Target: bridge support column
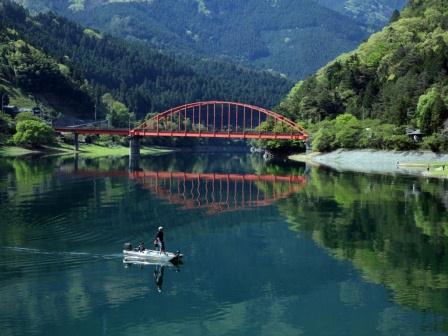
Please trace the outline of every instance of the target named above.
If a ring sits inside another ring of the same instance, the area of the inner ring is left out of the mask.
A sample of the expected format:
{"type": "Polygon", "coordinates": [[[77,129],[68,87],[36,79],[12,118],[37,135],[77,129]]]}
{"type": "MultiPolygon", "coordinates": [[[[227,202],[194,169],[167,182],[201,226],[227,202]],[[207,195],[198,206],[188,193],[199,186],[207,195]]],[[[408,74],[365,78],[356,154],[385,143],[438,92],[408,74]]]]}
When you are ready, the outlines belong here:
{"type": "Polygon", "coordinates": [[[129,169],[133,171],[138,170],[139,170],[140,152],[140,137],[132,136],[129,139],[129,169]]]}
{"type": "Polygon", "coordinates": [[[312,136],[308,137],[306,141],[305,140],[306,151],[307,153],[312,151],[312,141],[311,137],[312,136]]]}
{"type": "Polygon", "coordinates": [[[79,151],[79,135],[78,133],[74,133],[74,151],[77,152],[79,151]]]}

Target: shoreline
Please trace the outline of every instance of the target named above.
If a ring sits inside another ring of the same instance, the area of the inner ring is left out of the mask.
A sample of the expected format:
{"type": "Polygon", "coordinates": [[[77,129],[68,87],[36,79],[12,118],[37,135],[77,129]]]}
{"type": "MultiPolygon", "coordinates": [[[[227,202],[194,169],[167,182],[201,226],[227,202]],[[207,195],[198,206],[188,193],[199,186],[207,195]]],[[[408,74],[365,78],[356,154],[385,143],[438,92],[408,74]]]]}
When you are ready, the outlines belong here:
{"type": "MultiPolygon", "coordinates": [[[[79,151],[75,151],[72,145],[62,144],[54,146],[47,146],[37,149],[29,149],[17,146],[0,146],[0,157],[7,158],[14,158],[38,155],[39,156],[47,156],[79,155],[85,157],[125,156],[129,155],[129,148],[124,146],[116,146],[112,147],[95,144],[83,144],[79,146],[79,151]]],[[[141,155],[156,155],[174,152],[176,150],[165,147],[154,146],[152,147],[141,147],[141,155]]]]}
{"type": "Polygon", "coordinates": [[[303,154],[299,154],[288,156],[291,160],[305,163],[316,166],[325,166],[340,171],[352,171],[368,173],[393,174],[402,174],[423,176],[427,177],[448,178],[448,153],[439,154],[429,151],[397,151],[375,150],[340,150],[342,149],[327,153],[314,152],[303,154]]]}

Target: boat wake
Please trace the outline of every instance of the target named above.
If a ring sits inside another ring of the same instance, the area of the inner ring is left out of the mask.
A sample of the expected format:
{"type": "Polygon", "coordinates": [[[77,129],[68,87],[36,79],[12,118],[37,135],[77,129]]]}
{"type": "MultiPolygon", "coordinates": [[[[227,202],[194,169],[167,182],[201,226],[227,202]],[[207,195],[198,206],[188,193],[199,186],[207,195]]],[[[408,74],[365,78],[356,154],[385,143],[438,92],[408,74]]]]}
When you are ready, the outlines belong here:
{"type": "Polygon", "coordinates": [[[63,256],[75,256],[88,258],[103,259],[115,259],[122,258],[122,254],[102,254],[86,252],[68,251],[52,251],[44,250],[33,248],[19,247],[7,246],[1,248],[4,249],[16,252],[20,252],[34,254],[46,255],[63,256]]]}

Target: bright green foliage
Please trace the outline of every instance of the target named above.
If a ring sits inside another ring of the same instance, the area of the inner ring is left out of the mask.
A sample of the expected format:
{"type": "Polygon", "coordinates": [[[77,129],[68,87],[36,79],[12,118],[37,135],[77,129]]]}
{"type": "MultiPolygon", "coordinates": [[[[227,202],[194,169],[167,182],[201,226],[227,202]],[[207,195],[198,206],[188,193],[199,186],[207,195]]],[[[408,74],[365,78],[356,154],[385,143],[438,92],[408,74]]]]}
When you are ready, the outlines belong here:
{"type": "Polygon", "coordinates": [[[113,99],[113,97],[109,94],[105,94],[102,98],[102,103],[106,106],[107,112],[106,117],[110,125],[117,128],[124,128],[128,127],[131,116],[128,109],[124,104],[113,99]]]}
{"type": "MultiPolygon", "coordinates": [[[[448,7],[445,0],[432,0],[426,1],[412,0],[399,17],[395,15],[393,22],[380,32],[373,35],[354,52],[341,56],[295,88],[279,106],[279,111],[295,119],[315,123],[347,112],[362,120],[368,118],[377,119],[384,123],[420,127],[427,135],[439,130],[448,116],[446,105],[446,84],[448,80],[448,7]]],[[[392,137],[391,142],[397,144],[391,147],[404,147],[408,145],[404,138],[392,137]]],[[[340,141],[351,132],[356,136],[356,131],[352,129],[340,134],[340,141]]],[[[404,134],[393,134],[400,137],[404,134]]]]}
{"type": "Polygon", "coordinates": [[[312,142],[312,149],[321,152],[328,152],[334,149],[336,149],[335,145],[336,139],[336,134],[335,129],[332,123],[329,122],[325,125],[324,123],[315,135],[312,142]]]}
{"type": "Polygon", "coordinates": [[[389,124],[383,124],[377,120],[365,120],[363,123],[364,127],[360,137],[359,144],[359,148],[366,148],[387,149],[391,149],[387,146],[392,142],[388,141],[393,135],[397,133],[396,126],[389,124]]]}
{"type": "Polygon", "coordinates": [[[20,122],[16,126],[16,133],[13,138],[14,142],[19,145],[24,145],[33,147],[37,147],[43,145],[50,144],[54,142],[54,132],[52,128],[46,124],[40,121],[32,120],[25,120],[20,122]]]}
{"type": "Polygon", "coordinates": [[[338,116],[335,120],[335,126],[338,128],[343,128],[349,125],[355,124],[358,120],[356,117],[350,114],[346,113],[347,114],[342,114],[338,116]]]}
{"type": "Polygon", "coordinates": [[[40,118],[36,116],[34,116],[32,112],[19,112],[15,117],[15,122],[18,123],[22,121],[29,120],[33,120],[40,121],[40,118]]]}
{"type": "Polygon", "coordinates": [[[417,107],[417,125],[423,133],[429,135],[439,130],[442,126],[443,122],[447,119],[448,115],[448,110],[438,90],[433,87],[424,94],[425,95],[420,96],[417,107]]]}
{"type": "MultiPolygon", "coordinates": [[[[252,140],[251,143],[255,146],[261,148],[265,148],[269,150],[277,151],[288,150],[288,151],[292,149],[298,151],[305,151],[305,146],[302,140],[252,140]]],[[[274,124],[271,122],[262,122],[256,129],[262,132],[267,131],[277,133],[289,133],[292,131],[290,127],[284,123],[278,122],[274,124]]]]}
{"type": "Polygon", "coordinates": [[[21,40],[18,40],[11,42],[11,53],[9,57],[9,61],[14,70],[16,80],[20,86],[30,91],[37,91],[45,87],[53,89],[54,84],[61,81],[63,75],[59,71],[58,65],[44,54],[21,40]]]}
{"type": "Polygon", "coordinates": [[[390,150],[407,150],[416,148],[417,144],[406,134],[404,129],[390,124],[383,124],[378,120],[364,119],[366,120],[359,120],[353,116],[348,114],[343,114],[332,120],[325,120],[317,125],[317,130],[313,136],[312,148],[316,151],[326,152],[340,148],[353,149],[363,149],[372,148],[390,150]]]}
{"type": "Polygon", "coordinates": [[[336,134],[336,143],[340,145],[343,148],[357,148],[359,145],[359,138],[361,131],[358,125],[354,124],[352,125],[348,125],[345,127],[339,130],[336,134]]]}

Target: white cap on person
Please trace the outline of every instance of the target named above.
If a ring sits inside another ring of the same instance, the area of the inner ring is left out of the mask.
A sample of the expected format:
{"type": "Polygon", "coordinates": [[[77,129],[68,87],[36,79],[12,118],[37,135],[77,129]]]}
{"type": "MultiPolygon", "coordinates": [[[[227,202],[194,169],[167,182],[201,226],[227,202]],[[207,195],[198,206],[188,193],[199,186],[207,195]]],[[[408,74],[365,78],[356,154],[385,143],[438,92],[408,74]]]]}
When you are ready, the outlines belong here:
{"type": "Polygon", "coordinates": [[[163,228],[164,227],[160,226],[158,228],[159,232],[161,230],[163,230],[163,228]]]}

